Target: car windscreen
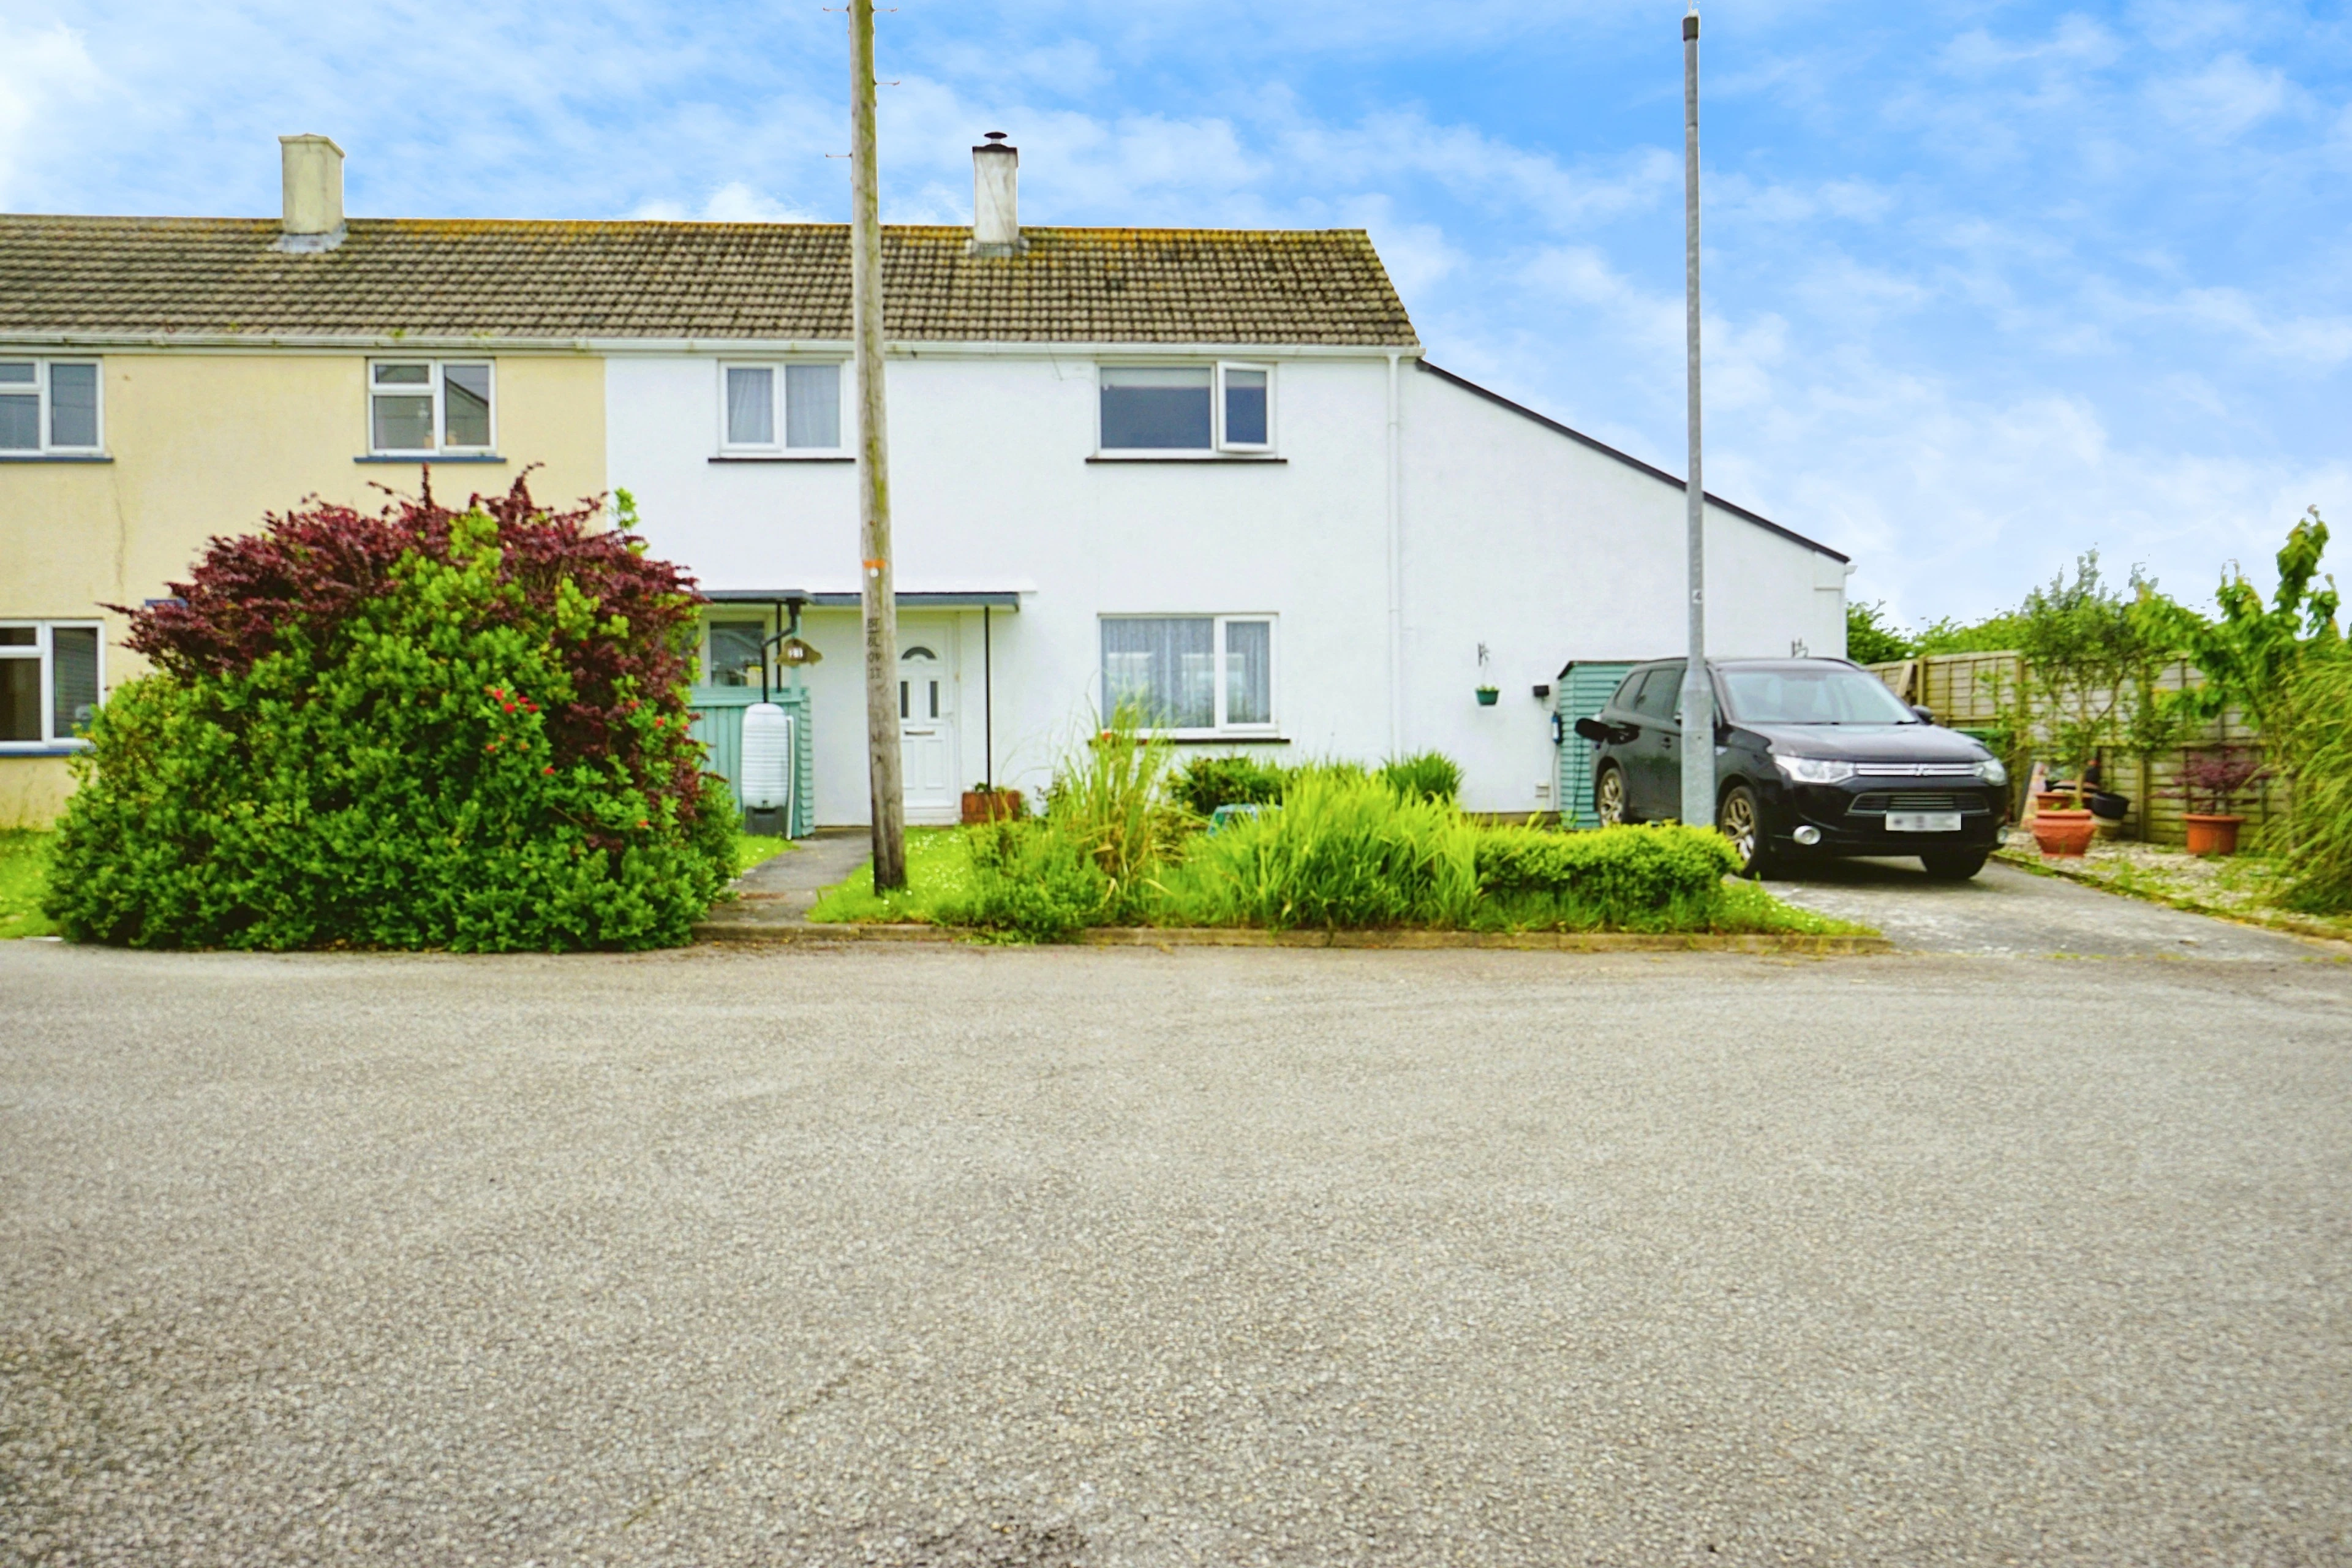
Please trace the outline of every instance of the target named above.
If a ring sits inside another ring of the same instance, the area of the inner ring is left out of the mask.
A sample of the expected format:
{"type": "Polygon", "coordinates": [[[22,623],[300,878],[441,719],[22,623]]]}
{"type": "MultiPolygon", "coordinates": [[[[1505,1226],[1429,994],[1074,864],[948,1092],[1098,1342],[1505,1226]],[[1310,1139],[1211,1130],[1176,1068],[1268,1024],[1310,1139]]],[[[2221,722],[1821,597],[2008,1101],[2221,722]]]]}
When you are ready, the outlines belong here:
{"type": "Polygon", "coordinates": [[[1721,670],[1721,676],[1734,717],[1745,722],[1798,724],[1914,724],[1921,721],[1879,679],[1854,668],[1831,666],[1815,668],[1791,667],[1721,670]]]}

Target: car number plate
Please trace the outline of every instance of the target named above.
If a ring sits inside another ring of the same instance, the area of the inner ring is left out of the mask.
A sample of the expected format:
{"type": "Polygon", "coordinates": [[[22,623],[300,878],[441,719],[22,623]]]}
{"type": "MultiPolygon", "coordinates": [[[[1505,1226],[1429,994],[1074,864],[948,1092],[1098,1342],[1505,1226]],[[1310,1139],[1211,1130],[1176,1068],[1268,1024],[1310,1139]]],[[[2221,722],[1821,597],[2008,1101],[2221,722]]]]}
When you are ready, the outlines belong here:
{"type": "Polygon", "coordinates": [[[1887,813],[1885,826],[1889,832],[1930,833],[1960,832],[1962,826],[1962,814],[1956,813],[1887,813]]]}

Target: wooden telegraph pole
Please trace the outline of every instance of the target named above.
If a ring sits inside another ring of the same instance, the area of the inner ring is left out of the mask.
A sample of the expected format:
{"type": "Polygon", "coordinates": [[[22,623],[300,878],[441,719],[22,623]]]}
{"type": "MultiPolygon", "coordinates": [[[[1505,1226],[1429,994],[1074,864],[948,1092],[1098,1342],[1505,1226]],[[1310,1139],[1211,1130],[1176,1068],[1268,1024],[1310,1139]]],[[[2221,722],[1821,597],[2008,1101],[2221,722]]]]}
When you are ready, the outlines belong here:
{"type": "Polygon", "coordinates": [[[876,80],[873,0],[850,0],[852,51],[853,214],[851,229],[854,329],[858,405],[861,588],[865,640],[874,887],[878,890],[906,886],[900,715],[898,709],[895,596],[890,545],[884,354],[884,311],[876,139],[876,80]]]}

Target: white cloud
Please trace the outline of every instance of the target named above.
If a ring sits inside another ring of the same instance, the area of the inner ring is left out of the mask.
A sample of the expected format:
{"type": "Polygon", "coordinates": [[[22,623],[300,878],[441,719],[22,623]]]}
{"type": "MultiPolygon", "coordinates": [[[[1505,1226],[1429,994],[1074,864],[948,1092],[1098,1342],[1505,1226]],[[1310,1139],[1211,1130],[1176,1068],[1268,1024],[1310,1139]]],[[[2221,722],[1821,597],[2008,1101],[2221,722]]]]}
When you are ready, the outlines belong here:
{"type": "Polygon", "coordinates": [[[102,87],[103,77],[89,53],[82,36],[60,22],[37,30],[22,29],[0,17],[0,205],[11,204],[22,180],[26,148],[36,142],[47,143],[55,130],[44,126],[50,110],[94,98],[102,87]]]}
{"type": "Polygon", "coordinates": [[[2149,99],[2168,120],[2202,140],[2220,141],[2233,139],[2286,107],[2290,93],[2289,80],[2280,69],[2254,68],[2239,53],[2222,55],[2195,73],[2160,79],[2149,83],[2149,99]]]}

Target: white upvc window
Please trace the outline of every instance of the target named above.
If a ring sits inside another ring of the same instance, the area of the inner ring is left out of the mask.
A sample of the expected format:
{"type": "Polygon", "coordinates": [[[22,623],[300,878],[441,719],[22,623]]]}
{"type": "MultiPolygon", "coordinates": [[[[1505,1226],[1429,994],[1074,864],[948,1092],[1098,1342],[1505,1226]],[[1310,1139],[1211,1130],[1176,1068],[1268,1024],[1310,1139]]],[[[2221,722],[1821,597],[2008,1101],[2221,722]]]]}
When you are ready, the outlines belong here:
{"type": "Polygon", "coordinates": [[[100,699],[102,628],[99,622],[0,621],[0,752],[56,749],[58,745],[79,744],[100,699]]]}
{"type": "Polygon", "coordinates": [[[1118,616],[1101,618],[1102,712],[1106,720],[1125,707],[1135,710],[1145,727],[1178,736],[1272,734],[1276,727],[1275,617],[1269,615],[1224,616],[1118,616]]]}
{"type": "Polygon", "coordinates": [[[370,454],[376,456],[488,455],[496,449],[495,370],[491,361],[378,360],[369,364],[368,413],[370,454]]]}
{"type": "Polygon", "coordinates": [[[1098,370],[1098,451],[1104,455],[1265,454],[1274,450],[1274,374],[1272,365],[1222,361],[1212,363],[1102,365],[1098,370]]]}
{"type": "Polygon", "coordinates": [[[103,450],[100,366],[96,361],[0,357],[0,456],[93,455],[103,450]]]}
{"type": "Polygon", "coordinates": [[[842,364],[829,362],[727,362],[720,364],[719,420],[719,449],[722,456],[833,456],[843,452],[842,364]]]}

